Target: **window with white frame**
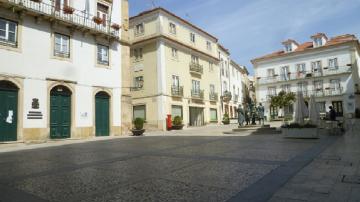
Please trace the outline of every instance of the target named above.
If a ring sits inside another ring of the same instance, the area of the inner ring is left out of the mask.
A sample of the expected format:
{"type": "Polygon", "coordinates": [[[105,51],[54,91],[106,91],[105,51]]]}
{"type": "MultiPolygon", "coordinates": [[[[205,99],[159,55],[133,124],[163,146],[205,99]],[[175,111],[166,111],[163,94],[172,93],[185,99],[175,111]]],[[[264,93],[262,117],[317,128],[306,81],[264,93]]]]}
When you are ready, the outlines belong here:
{"type": "Polygon", "coordinates": [[[142,48],[138,48],[133,50],[134,54],[135,61],[138,61],[143,59],[143,49],[142,48]]]}
{"type": "Polygon", "coordinates": [[[0,19],[0,42],[3,42],[10,45],[16,45],[17,41],[17,31],[18,23],[1,18],[0,19]]]}
{"type": "Polygon", "coordinates": [[[213,72],[214,70],[213,63],[211,62],[209,62],[209,72],[213,72]]]}
{"type": "Polygon", "coordinates": [[[170,22],[169,25],[169,32],[172,34],[176,34],[176,25],[174,23],[170,22]]]}
{"type": "Polygon", "coordinates": [[[303,96],[307,96],[307,82],[299,82],[298,85],[298,92],[302,92],[303,94],[303,96]]]}
{"type": "Polygon", "coordinates": [[[70,56],[70,38],[69,36],[57,33],[55,33],[54,36],[54,55],[57,56],[61,57],[65,57],[69,58],[70,56]]]}
{"type": "Polygon", "coordinates": [[[334,70],[338,69],[338,62],[337,58],[331,58],[333,59],[329,59],[329,68],[330,70],[334,70]]]}
{"type": "Polygon", "coordinates": [[[208,41],[206,42],[207,46],[207,50],[209,51],[212,51],[212,45],[210,41],[208,41]]]}
{"type": "Polygon", "coordinates": [[[214,84],[210,84],[210,93],[213,94],[215,93],[215,85],[214,84]]]}
{"type": "Polygon", "coordinates": [[[109,65],[109,46],[106,46],[99,44],[97,46],[97,60],[98,64],[107,65],[109,65]]]}
{"type": "Polygon", "coordinates": [[[315,40],[314,41],[315,47],[319,47],[322,46],[322,38],[318,37],[313,39],[315,40]]]}
{"type": "Polygon", "coordinates": [[[217,114],[217,109],[210,108],[210,121],[214,122],[217,121],[218,121],[217,114]]]}
{"type": "Polygon", "coordinates": [[[191,55],[191,62],[194,64],[199,64],[199,58],[197,56],[191,55]]]}
{"type": "Polygon", "coordinates": [[[97,3],[97,17],[101,18],[102,20],[102,25],[105,26],[107,25],[108,18],[109,12],[109,7],[106,5],[99,3],[97,3]]]}
{"type": "Polygon", "coordinates": [[[292,45],[290,44],[286,44],[285,47],[285,52],[292,52],[292,45]]]}
{"type": "Polygon", "coordinates": [[[178,89],[180,85],[179,76],[175,75],[172,75],[172,84],[173,88],[177,88],[178,89]]]}
{"type": "Polygon", "coordinates": [[[267,72],[267,76],[270,77],[274,77],[275,75],[275,70],[273,69],[268,69],[267,72]]]}
{"type": "Polygon", "coordinates": [[[317,91],[322,91],[323,89],[323,81],[321,80],[316,80],[318,81],[314,81],[314,90],[317,91]]]}
{"type": "Polygon", "coordinates": [[[192,92],[195,94],[200,94],[200,81],[194,80],[192,80],[192,92]]]}
{"type": "Polygon", "coordinates": [[[290,73],[289,66],[285,66],[281,67],[281,76],[282,80],[289,80],[290,78],[290,73]]]}
{"type": "Polygon", "coordinates": [[[333,92],[339,92],[341,91],[341,87],[340,80],[338,79],[331,79],[330,82],[330,90],[333,92]]]}
{"type": "Polygon", "coordinates": [[[144,23],[140,23],[136,25],[135,28],[135,35],[140,35],[144,34],[144,30],[145,32],[144,27],[144,23]]]}
{"type": "Polygon", "coordinates": [[[195,33],[190,33],[190,40],[193,44],[194,43],[196,42],[196,38],[195,33]]]}
{"type": "Polygon", "coordinates": [[[281,86],[281,90],[287,93],[290,93],[291,91],[291,85],[289,84],[284,84],[281,86]]]}
{"type": "Polygon", "coordinates": [[[143,87],[144,81],[143,76],[137,76],[139,77],[135,77],[134,80],[134,87],[138,89],[142,89],[143,87]]]}
{"type": "Polygon", "coordinates": [[[223,81],[223,87],[224,91],[227,91],[228,89],[227,82],[225,81],[223,81]]]}
{"type": "Polygon", "coordinates": [[[312,72],[317,74],[321,74],[322,72],[322,68],[321,61],[315,61],[311,63],[312,72]]]}
{"type": "Polygon", "coordinates": [[[306,64],[304,63],[299,63],[301,64],[296,64],[296,68],[298,73],[305,73],[306,71],[306,64]]]}
{"type": "Polygon", "coordinates": [[[225,73],[227,75],[225,75],[227,79],[229,77],[229,73],[228,64],[226,60],[225,62],[225,73]]]}
{"type": "Polygon", "coordinates": [[[326,102],[317,102],[316,105],[317,105],[317,109],[318,109],[320,113],[322,113],[326,112],[326,108],[325,105],[326,107],[326,102]]]}
{"type": "Polygon", "coordinates": [[[276,87],[268,87],[268,96],[276,96],[276,87]]]}
{"type": "Polygon", "coordinates": [[[172,48],[172,58],[177,59],[178,59],[178,50],[176,48],[172,48]]]}

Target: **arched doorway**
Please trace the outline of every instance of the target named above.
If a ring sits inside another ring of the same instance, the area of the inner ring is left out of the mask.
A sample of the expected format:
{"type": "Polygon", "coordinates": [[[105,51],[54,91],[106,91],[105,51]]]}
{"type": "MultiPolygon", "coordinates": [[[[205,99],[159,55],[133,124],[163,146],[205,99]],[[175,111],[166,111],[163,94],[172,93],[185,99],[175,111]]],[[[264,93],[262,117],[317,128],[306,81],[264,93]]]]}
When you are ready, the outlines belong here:
{"type": "Polygon", "coordinates": [[[51,90],[50,95],[50,138],[55,139],[66,138],[70,138],[71,134],[71,94],[72,94],[69,88],[65,87],[66,86],[58,85],[60,86],[56,86],[51,90]]]}
{"type": "Polygon", "coordinates": [[[9,81],[3,80],[1,81],[0,82],[0,141],[16,141],[17,139],[17,133],[18,99],[18,92],[19,90],[17,86],[13,83],[9,81]]]}
{"type": "Polygon", "coordinates": [[[110,95],[103,91],[98,93],[95,96],[95,127],[96,133],[95,131],[96,136],[109,136],[110,132],[110,95]]]}

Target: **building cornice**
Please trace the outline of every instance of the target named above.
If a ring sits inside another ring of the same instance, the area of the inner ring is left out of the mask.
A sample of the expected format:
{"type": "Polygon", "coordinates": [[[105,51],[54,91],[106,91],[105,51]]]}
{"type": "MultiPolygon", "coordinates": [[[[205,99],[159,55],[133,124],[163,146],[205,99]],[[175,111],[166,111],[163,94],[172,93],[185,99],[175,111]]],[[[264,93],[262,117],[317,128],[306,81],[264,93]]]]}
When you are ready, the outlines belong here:
{"type": "Polygon", "coordinates": [[[165,9],[161,7],[159,7],[154,9],[142,12],[137,15],[130,17],[130,21],[134,20],[137,18],[148,15],[155,13],[161,13],[161,12],[173,17],[185,24],[193,28],[211,38],[217,42],[218,42],[218,39],[214,36],[209,33],[198,27],[186,20],[165,9]]]}
{"type": "Polygon", "coordinates": [[[161,34],[159,34],[140,40],[136,41],[131,44],[132,46],[135,45],[141,44],[147,42],[154,40],[158,40],[156,39],[163,40],[167,40],[177,44],[181,46],[196,52],[201,54],[214,60],[217,62],[221,61],[218,58],[211,55],[194,47],[188,45],[172,38],[161,34]]]}

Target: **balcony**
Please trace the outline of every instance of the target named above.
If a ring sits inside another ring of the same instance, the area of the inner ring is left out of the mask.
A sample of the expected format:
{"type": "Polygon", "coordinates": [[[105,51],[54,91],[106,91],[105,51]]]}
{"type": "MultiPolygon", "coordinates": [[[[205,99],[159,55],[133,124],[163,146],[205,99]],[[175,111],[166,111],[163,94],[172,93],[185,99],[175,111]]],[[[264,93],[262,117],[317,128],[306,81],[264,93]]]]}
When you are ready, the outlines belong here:
{"type": "Polygon", "coordinates": [[[209,95],[209,100],[212,101],[218,101],[218,93],[211,92],[209,95]]]}
{"type": "Polygon", "coordinates": [[[200,90],[196,89],[198,90],[191,90],[191,98],[194,99],[203,100],[204,98],[204,90],[200,90]]]}
{"type": "Polygon", "coordinates": [[[109,21],[105,21],[90,14],[84,11],[76,10],[70,7],[63,9],[56,8],[54,5],[39,1],[31,0],[0,0],[1,5],[10,8],[14,11],[25,11],[24,13],[28,14],[45,19],[51,21],[57,20],[59,22],[67,26],[70,26],[77,30],[94,34],[103,34],[109,37],[118,39],[120,26],[116,24],[109,21]]]}
{"type": "Polygon", "coordinates": [[[190,63],[189,67],[190,73],[193,73],[201,75],[203,74],[203,66],[199,64],[195,63],[190,63]]]}
{"type": "Polygon", "coordinates": [[[171,86],[171,95],[174,97],[183,97],[183,86],[171,86]]]}
{"type": "Polygon", "coordinates": [[[347,74],[352,72],[352,70],[351,66],[343,66],[334,68],[329,67],[325,67],[320,71],[306,71],[290,73],[277,75],[272,76],[268,77],[257,77],[259,85],[263,84],[267,84],[279,82],[283,82],[295,80],[300,80],[310,78],[315,78],[324,76],[328,76],[342,74],[347,74]]]}
{"type": "Polygon", "coordinates": [[[314,95],[316,97],[326,97],[335,96],[339,96],[343,95],[343,88],[333,89],[335,88],[324,88],[326,89],[322,89],[314,90],[309,92],[309,95],[314,95]]]}

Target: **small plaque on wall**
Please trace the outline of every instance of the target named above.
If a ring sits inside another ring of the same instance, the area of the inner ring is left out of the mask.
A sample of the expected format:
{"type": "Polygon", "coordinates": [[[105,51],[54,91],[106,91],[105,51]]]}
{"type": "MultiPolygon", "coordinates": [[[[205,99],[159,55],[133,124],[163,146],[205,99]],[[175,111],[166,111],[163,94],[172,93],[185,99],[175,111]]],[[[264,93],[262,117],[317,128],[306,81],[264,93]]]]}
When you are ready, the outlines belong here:
{"type": "Polygon", "coordinates": [[[43,117],[42,113],[37,111],[29,111],[27,115],[27,119],[42,119],[43,117]]]}

